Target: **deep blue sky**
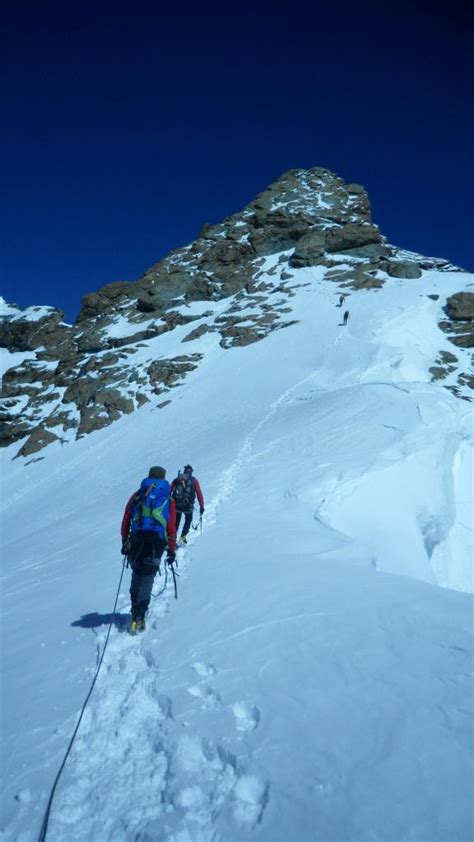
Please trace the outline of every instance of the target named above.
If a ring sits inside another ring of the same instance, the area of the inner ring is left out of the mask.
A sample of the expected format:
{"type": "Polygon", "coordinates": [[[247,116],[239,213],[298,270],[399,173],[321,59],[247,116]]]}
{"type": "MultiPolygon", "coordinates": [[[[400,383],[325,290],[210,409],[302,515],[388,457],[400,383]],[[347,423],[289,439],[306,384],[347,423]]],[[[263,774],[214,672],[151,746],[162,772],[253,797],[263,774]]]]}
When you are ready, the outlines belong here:
{"type": "Polygon", "coordinates": [[[472,83],[471,26],[464,3],[351,3],[318,0],[264,3],[213,3],[77,2],[73,0],[2,0],[0,17],[2,110],[1,151],[1,295],[23,306],[40,302],[63,308],[69,321],[76,317],[82,295],[116,279],[135,279],[169,250],[192,240],[204,222],[215,222],[238,210],[286,169],[321,165],[369,189],[374,218],[391,242],[430,255],[443,256],[473,270],[472,83]]]}

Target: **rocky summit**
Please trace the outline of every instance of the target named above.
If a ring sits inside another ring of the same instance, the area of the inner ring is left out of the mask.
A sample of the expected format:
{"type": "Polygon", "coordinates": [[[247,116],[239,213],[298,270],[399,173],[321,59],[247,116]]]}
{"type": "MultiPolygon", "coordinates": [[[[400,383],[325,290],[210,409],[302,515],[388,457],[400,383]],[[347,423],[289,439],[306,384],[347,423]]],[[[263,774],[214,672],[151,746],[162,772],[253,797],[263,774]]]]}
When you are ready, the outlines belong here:
{"type": "MultiPolygon", "coordinates": [[[[76,324],[65,324],[62,312],[52,307],[38,306],[22,309],[4,302],[0,309],[0,346],[7,352],[3,379],[0,445],[12,448],[12,456],[29,457],[53,442],[65,443],[101,428],[152,400],[162,410],[172,399],[172,390],[204,362],[208,348],[218,343],[226,351],[262,340],[275,330],[290,329],[294,322],[291,303],[298,284],[298,269],[315,266],[324,267],[324,283],[344,295],[378,291],[390,277],[415,284],[425,271],[462,272],[446,260],[425,257],[390,245],[372,221],[370,203],[365,189],[321,168],[291,170],[280,177],[239,212],[216,224],[205,224],[194,242],[171,252],[135,282],[117,281],[84,296],[76,324]],[[154,350],[152,339],[179,331],[182,353],[166,355],[166,342],[154,350]],[[278,255],[269,268],[268,256],[278,255]]],[[[443,314],[438,326],[453,342],[453,353],[443,351],[433,360],[432,377],[437,380],[450,379],[446,387],[465,400],[474,384],[458,354],[458,349],[473,347],[474,293],[462,290],[440,303],[443,314]]]]}

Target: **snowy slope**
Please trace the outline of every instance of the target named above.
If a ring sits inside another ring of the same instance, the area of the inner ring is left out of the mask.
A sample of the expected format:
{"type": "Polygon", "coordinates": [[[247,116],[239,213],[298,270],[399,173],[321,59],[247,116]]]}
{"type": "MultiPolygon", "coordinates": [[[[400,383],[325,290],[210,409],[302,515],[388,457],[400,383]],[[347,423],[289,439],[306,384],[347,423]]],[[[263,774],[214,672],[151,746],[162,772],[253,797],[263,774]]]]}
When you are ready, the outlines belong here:
{"type": "MultiPolygon", "coordinates": [[[[101,842],[231,842],[251,839],[266,842],[429,842],[468,842],[473,836],[472,669],[472,417],[470,405],[431,380],[428,369],[439,349],[451,347],[436,325],[439,303],[425,296],[438,293],[444,298],[473,279],[465,274],[426,271],[418,281],[387,280],[382,289],[351,295],[349,324],[341,328],[335,285],[323,280],[323,267],[294,270],[292,311],[299,324],[275,332],[258,344],[224,351],[212,333],[189,343],[189,351],[205,354],[202,363],[174,393],[174,400],[163,411],[149,405],[70,446],[50,445],[44,460],[27,465],[4,450],[2,625],[4,775],[1,840],[36,840],[49,792],[92,677],[105,635],[121,569],[119,527],[123,506],[152,463],[166,465],[169,477],[187,460],[194,465],[207,499],[203,531],[179,557],[179,600],[174,601],[171,584],[157,579],[147,633],[137,640],[124,633],[128,608],[128,571],[121,590],[120,610],[100,675],[54,801],[47,839],[101,842]]],[[[179,354],[183,326],[138,348],[137,354],[179,354]]],[[[277,263],[278,255],[267,259],[267,270],[277,263]]]]}

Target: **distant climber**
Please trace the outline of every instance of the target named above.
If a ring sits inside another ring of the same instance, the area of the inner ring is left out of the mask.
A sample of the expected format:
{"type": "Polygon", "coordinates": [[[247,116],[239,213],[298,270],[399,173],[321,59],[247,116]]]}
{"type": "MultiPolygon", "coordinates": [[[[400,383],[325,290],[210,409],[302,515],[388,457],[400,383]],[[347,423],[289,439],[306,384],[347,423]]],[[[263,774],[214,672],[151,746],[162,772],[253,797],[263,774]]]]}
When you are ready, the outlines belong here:
{"type": "Polygon", "coordinates": [[[172,567],[176,554],[176,510],[169,483],[165,478],[166,472],[164,468],[157,466],[150,468],[148,477],[142,481],[139,489],[130,498],[126,506],[121,525],[122,553],[127,556],[132,570],[130,591],[132,619],[129,630],[132,635],[145,630],[145,614],[148,609],[155,577],[160,568],[160,561],[165,549],[167,549],[166,563],[172,567]]]}
{"type": "Polygon", "coordinates": [[[339,303],[335,306],[340,307],[342,307],[343,302],[344,303],[346,296],[347,298],[346,294],[341,294],[339,297],[339,303]]]}
{"type": "Polygon", "coordinates": [[[339,325],[339,326],[343,326],[347,325],[347,322],[349,318],[349,312],[347,309],[344,313],[343,320],[339,325]]]}
{"type": "Polygon", "coordinates": [[[178,533],[181,517],[184,513],[184,523],[180,538],[180,544],[187,544],[187,537],[192,521],[194,505],[196,496],[200,507],[200,516],[204,515],[204,497],[198,480],[193,475],[193,468],[188,463],[173,481],[171,485],[171,494],[176,506],[176,530],[178,533]]]}

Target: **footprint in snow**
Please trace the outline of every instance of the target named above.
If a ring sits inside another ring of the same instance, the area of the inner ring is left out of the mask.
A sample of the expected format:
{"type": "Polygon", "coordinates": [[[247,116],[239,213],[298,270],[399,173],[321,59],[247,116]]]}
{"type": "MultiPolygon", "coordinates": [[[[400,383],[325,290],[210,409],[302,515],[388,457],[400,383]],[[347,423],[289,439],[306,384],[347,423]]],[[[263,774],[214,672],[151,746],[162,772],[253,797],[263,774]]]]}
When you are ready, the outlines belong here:
{"type": "Polygon", "coordinates": [[[148,650],[144,650],[143,653],[143,657],[148,667],[155,669],[159,668],[158,667],[158,663],[156,658],[154,654],[148,650]]]}
{"type": "Polygon", "coordinates": [[[237,822],[247,827],[252,828],[260,821],[268,799],[267,786],[254,775],[244,774],[237,781],[233,789],[234,805],[234,816],[237,822]]]}
{"type": "Polygon", "coordinates": [[[212,664],[208,664],[200,662],[194,662],[192,666],[197,674],[201,677],[209,677],[216,674],[216,669],[212,664]]]}
{"type": "Polygon", "coordinates": [[[210,687],[206,685],[194,685],[188,688],[188,692],[193,696],[201,699],[205,708],[216,708],[221,707],[221,700],[218,694],[210,687]]]}
{"type": "Polygon", "coordinates": [[[255,706],[250,705],[242,701],[237,701],[232,706],[232,710],[236,720],[236,728],[240,731],[248,731],[253,730],[258,726],[260,719],[260,714],[259,709],[255,706]]]}

